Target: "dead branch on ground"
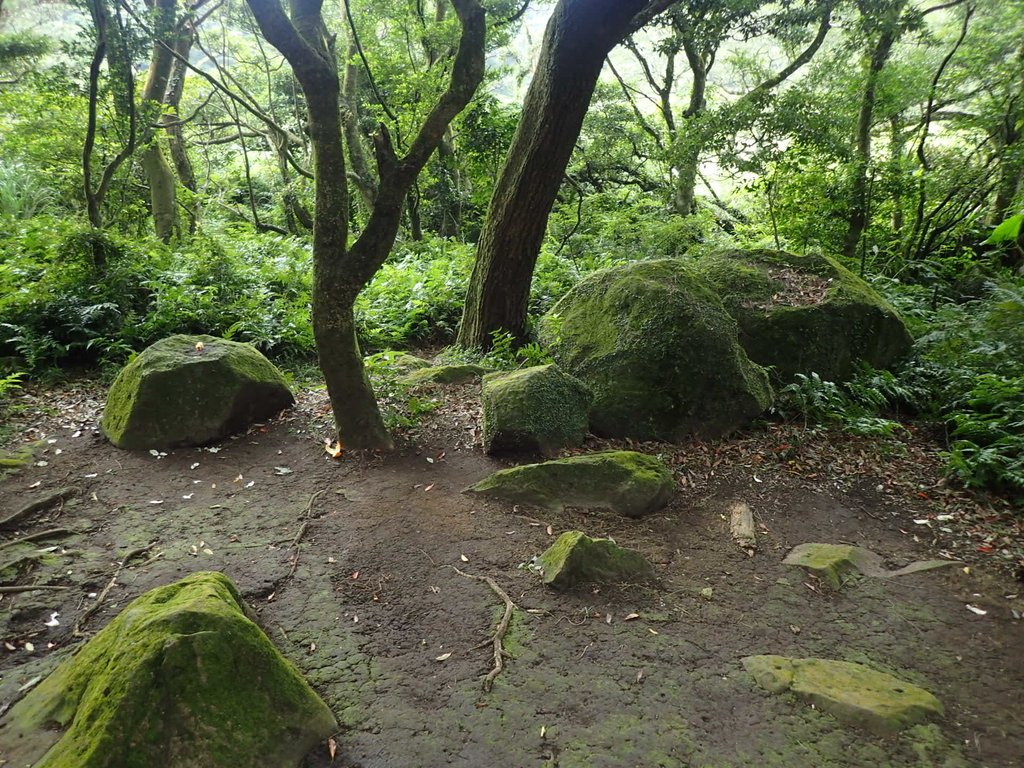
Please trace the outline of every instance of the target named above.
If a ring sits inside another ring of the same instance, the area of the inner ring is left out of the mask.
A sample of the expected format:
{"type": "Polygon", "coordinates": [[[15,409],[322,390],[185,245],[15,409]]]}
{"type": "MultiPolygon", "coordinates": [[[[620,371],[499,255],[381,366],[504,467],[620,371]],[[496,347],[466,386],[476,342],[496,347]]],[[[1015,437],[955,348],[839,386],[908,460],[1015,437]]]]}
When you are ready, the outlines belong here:
{"type": "Polygon", "coordinates": [[[494,666],[484,678],[482,683],[483,691],[489,692],[497,676],[504,670],[504,658],[507,654],[502,645],[514,611],[515,605],[508,595],[491,577],[471,574],[462,571],[456,567],[449,565],[456,573],[468,579],[485,582],[491,589],[504,602],[505,608],[504,613],[495,630],[490,640],[486,641],[483,645],[491,644],[493,649],[494,666]]]}

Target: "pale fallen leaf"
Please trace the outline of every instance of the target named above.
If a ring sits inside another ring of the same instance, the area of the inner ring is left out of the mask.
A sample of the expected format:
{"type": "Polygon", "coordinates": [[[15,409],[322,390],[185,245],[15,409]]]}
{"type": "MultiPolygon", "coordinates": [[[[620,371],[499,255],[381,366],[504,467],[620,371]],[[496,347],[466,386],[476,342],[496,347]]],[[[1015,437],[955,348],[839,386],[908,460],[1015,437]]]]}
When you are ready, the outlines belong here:
{"type": "Polygon", "coordinates": [[[433,457],[426,457],[427,464],[428,463],[433,464],[435,460],[434,459],[433,457]]]}
{"type": "Polygon", "coordinates": [[[639,614],[637,613],[630,613],[623,617],[623,621],[630,621],[639,618],[639,614]]]}
{"type": "Polygon", "coordinates": [[[333,564],[337,562],[335,558],[330,556],[329,556],[327,561],[329,562],[327,563],[333,564]]]}
{"type": "Polygon", "coordinates": [[[316,651],[317,647],[317,646],[316,642],[311,642],[309,648],[309,652],[311,653],[316,651]]]}
{"type": "Polygon", "coordinates": [[[460,556],[460,561],[469,563],[469,559],[466,555],[462,554],[460,556]]]}
{"type": "Polygon", "coordinates": [[[969,604],[965,605],[968,610],[980,616],[987,615],[988,611],[969,604]]]}
{"type": "Polygon", "coordinates": [[[221,449],[221,447],[208,447],[203,449],[210,453],[214,454],[218,453],[221,449]]]}
{"type": "Polygon", "coordinates": [[[707,600],[711,600],[713,595],[713,588],[708,587],[701,589],[700,593],[701,597],[707,600]]]}
{"type": "Polygon", "coordinates": [[[207,555],[214,555],[213,551],[209,548],[204,548],[203,547],[202,552],[207,555]]]}
{"type": "Polygon", "coordinates": [[[245,484],[245,488],[252,488],[255,484],[255,482],[256,481],[252,480],[245,484]]]}
{"type": "Polygon", "coordinates": [[[605,616],[605,623],[609,625],[613,623],[612,622],[613,618],[611,613],[607,613],[605,616]]]}
{"type": "Polygon", "coordinates": [[[33,489],[38,487],[41,485],[41,481],[37,481],[29,486],[28,487],[29,489],[33,489]]]}
{"type": "Polygon", "coordinates": [[[658,632],[652,628],[648,628],[648,631],[653,635],[657,635],[660,633],[658,632]]]}
{"type": "Polygon", "coordinates": [[[430,591],[435,594],[439,594],[441,590],[439,586],[431,585],[430,587],[430,591]]]}
{"type": "Polygon", "coordinates": [[[554,531],[552,526],[548,525],[546,529],[546,533],[550,536],[554,535],[554,531]]]}
{"type": "Polygon", "coordinates": [[[189,500],[193,498],[194,494],[195,493],[188,493],[190,494],[186,494],[182,495],[182,499],[185,500],[189,500]]]}
{"type": "Polygon", "coordinates": [[[194,470],[200,466],[199,462],[195,462],[190,465],[190,470],[194,470]]]}
{"type": "Polygon", "coordinates": [[[4,641],[4,647],[9,651],[15,651],[16,649],[16,645],[15,647],[12,643],[4,641]]]}
{"type": "Polygon", "coordinates": [[[98,477],[98,473],[93,472],[95,473],[89,473],[84,475],[84,477],[89,479],[98,477]]]}
{"type": "Polygon", "coordinates": [[[446,660],[452,656],[452,652],[448,652],[436,657],[435,656],[435,661],[442,662],[446,660]]]}
{"type": "Polygon", "coordinates": [[[149,503],[151,505],[160,505],[164,503],[163,500],[150,500],[149,503]]]}
{"type": "Polygon", "coordinates": [[[546,735],[547,729],[545,725],[542,725],[540,729],[540,738],[543,739],[547,736],[546,735]]]}
{"type": "Polygon", "coordinates": [[[61,614],[54,612],[50,614],[50,619],[44,623],[45,626],[50,627],[55,627],[61,625],[57,617],[61,614]]]}
{"type": "Polygon", "coordinates": [[[641,683],[644,678],[645,674],[643,669],[640,669],[637,674],[635,679],[636,683],[641,683]]]}
{"type": "Polygon", "coordinates": [[[30,652],[34,652],[35,648],[32,642],[25,642],[23,647],[26,651],[30,652]]]}
{"type": "Polygon", "coordinates": [[[337,749],[337,742],[333,737],[329,737],[327,744],[329,756],[332,762],[334,760],[336,755],[337,749]]]}
{"type": "Polygon", "coordinates": [[[275,475],[286,475],[294,473],[291,468],[284,466],[275,466],[274,471],[275,475]]]}
{"type": "Polygon", "coordinates": [[[233,482],[237,483],[242,481],[244,476],[240,473],[239,473],[233,482]]]}
{"type": "Polygon", "coordinates": [[[359,621],[359,619],[358,615],[353,615],[353,623],[358,623],[359,621]]]}
{"type": "Polygon", "coordinates": [[[343,453],[343,449],[339,441],[333,443],[327,442],[324,447],[325,453],[332,458],[337,458],[341,457],[343,453]]]}
{"type": "Polygon", "coordinates": [[[428,485],[424,488],[425,493],[427,491],[433,490],[432,489],[435,485],[435,483],[432,483],[428,485]]]}

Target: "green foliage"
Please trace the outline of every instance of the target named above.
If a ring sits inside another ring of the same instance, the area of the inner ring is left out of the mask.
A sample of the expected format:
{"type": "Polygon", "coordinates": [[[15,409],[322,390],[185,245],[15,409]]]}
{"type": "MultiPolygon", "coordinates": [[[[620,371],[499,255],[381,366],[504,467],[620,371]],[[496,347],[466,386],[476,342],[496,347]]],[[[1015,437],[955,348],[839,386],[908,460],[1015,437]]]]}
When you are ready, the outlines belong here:
{"type": "Polygon", "coordinates": [[[55,192],[43,180],[40,174],[34,173],[20,163],[0,164],[0,215],[18,219],[27,219],[44,213],[53,207],[55,200],[55,192]]]}
{"type": "Polygon", "coordinates": [[[409,386],[402,381],[401,376],[404,372],[398,364],[401,354],[388,350],[370,355],[364,359],[364,369],[372,384],[385,424],[389,430],[408,429],[416,426],[422,418],[440,407],[439,399],[431,397],[424,397],[414,394],[409,386]]]}
{"type": "Polygon", "coordinates": [[[802,417],[805,425],[827,425],[836,426],[852,434],[881,436],[894,434],[905,429],[899,422],[880,416],[879,412],[898,400],[908,397],[910,393],[900,385],[893,374],[865,366],[855,378],[842,384],[824,380],[816,373],[809,375],[797,374],[795,381],[781,390],[775,410],[785,418],[802,417]]]}
{"type": "Polygon", "coordinates": [[[473,257],[472,247],[439,238],[428,238],[423,241],[396,244],[396,251],[357,299],[355,313],[361,343],[369,350],[398,349],[447,343],[454,339],[460,317],[473,257]]]}
{"type": "Polygon", "coordinates": [[[8,399],[21,388],[21,382],[25,375],[23,372],[15,372],[0,377],[0,413],[4,408],[4,402],[8,399]]]}

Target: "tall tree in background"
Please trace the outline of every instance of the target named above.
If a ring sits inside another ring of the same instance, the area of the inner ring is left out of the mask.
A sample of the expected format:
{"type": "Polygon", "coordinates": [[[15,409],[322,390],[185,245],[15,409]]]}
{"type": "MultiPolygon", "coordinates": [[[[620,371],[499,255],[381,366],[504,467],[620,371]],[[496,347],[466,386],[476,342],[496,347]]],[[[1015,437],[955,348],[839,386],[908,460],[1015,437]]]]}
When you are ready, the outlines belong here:
{"type": "Polygon", "coordinates": [[[469,102],[484,75],[485,25],[484,11],[478,0],[451,0],[462,28],[459,44],[453,60],[448,88],[431,108],[404,155],[399,157],[383,124],[375,137],[379,184],[369,219],[357,240],[348,247],[348,197],[345,153],[340,114],[341,88],[333,36],[328,33],[322,17],[322,0],[290,0],[290,17],[277,0],[246,0],[264,36],[287,59],[305,95],[315,180],[313,316],[315,338],[340,440],[349,448],[388,449],[392,444],[365,373],[356,336],[354,305],[357,296],[387,258],[399,229],[404,202],[421,169],[436,149],[451,121],[469,102]]]}
{"type": "Polygon", "coordinates": [[[551,211],[607,55],[623,38],[669,6],[672,0],[559,0],[548,23],[540,56],[523,104],[522,115],[502,171],[495,188],[480,239],[458,337],[459,346],[489,348],[495,331],[506,330],[519,340],[526,339],[526,316],[531,279],[551,211]]]}

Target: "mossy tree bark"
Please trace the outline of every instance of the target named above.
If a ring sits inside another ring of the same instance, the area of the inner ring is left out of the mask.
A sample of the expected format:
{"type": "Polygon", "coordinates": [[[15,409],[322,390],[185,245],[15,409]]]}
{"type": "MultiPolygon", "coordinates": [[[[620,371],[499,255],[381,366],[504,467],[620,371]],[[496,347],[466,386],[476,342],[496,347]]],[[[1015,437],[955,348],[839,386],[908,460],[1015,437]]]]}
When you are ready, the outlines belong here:
{"type": "Polygon", "coordinates": [[[315,338],[340,440],[350,449],[388,449],[393,447],[366,376],[356,336],[353,309],[356,297],[387,258],[398,231],[405,199],[417,176],[441,140],[448,125],[467,104],[484,76],[485,13],[478,0],[451,0],[463,28],[447,89],[433,106],[405,155],[398,157],[383,125],[375,137],[379,184],[369,220],[356,242],[347,249],[348,196],[345,153],[340,113],[341,85],[333,43],[321,16],[322,0],[290,0],[290,18],[278,0],[246,0],[265,38],[287,59],[306,97],[315,182],[313,316],[315,338]]]}
{"type": "Polygon", "coordinates": [[[493,195],[480,239],[458,338],[460,346],[489,348],[493,331],[506,330],[521,341],[526,338],[526,316],[530,284],[549,216],[607,55],[635,26],[640,16],[666,8],[670,3],[641,0],[560,0],[548,23],[538,63],[524,101],[521,118],[493,195]]]}

